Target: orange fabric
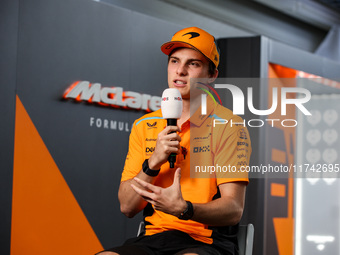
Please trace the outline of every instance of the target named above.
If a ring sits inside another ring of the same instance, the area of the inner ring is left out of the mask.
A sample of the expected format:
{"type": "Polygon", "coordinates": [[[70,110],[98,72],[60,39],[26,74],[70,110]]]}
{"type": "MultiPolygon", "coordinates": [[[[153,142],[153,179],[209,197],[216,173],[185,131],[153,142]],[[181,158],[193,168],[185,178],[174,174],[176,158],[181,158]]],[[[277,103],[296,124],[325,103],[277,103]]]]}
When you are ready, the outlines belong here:
{"type": "MultiPolygon", "coordinates": [[[[196,203],[206,203],[212,200],[217,191],[218,185],[229,182],[241,181],[248,182],[248,176],[243,174],[234,176],[224,173],[213,174],[199,173],[195,172],[196,166],[217,166],[215,165],[224,166],[230,164],[238,168],[242,165],[248,165],[251,151],[251,145],[247,129],[242,126],[219,125],[214,128],[212,124],[214,119],[221,118],[228,120],[232,119],[236,122],[241,122],[241,118],[233,115],[231,111],[220,105],[215,105],[213,101],[208,99],[208,114],[204,116],[200,115],[199,111],[188,121],[183,124],[179,134],[181,138],[182,153],[178,155],[174,169],[170,169],[168,163],[164,164],[154,184],[163,187],[169,187],[173,182],[174,174],[174,170],[179,167],[182,169],[181,176],[181,188],[184,199],[196,203]]],[[[148,114],[135,121],[130,137],[129,146],[129,151],[127,156],[121,181],[126,181],[136,176],[141,169],[143,161],[151,156],[155,146],[158,133],[164,129],[166,125],[166,120],[162,119],[161,110],[148,114]]],[[[150,235],[169,230],[175,229],[180,230],[189,234],[195,239],[207,243],[212,243],[211,235],[213,230],[208,229],[208,226],[191,220],[186,221],[180,220],[176,217],[156,210],[152,216],[146,218],[145,220],[151,224],[146,226],[146,235],[150,235]]]]}
{"type": "Polygon", "coordinates": [[[50,255],[93,254],[103,249],[103,248],[64,179],[35,127],[27,113],[19,98],[17,97],[15,132],[15,142],[13,184],[12,218],[11,241],[11,255],[20,255],[24,254],[29,255],[50,255]]]}

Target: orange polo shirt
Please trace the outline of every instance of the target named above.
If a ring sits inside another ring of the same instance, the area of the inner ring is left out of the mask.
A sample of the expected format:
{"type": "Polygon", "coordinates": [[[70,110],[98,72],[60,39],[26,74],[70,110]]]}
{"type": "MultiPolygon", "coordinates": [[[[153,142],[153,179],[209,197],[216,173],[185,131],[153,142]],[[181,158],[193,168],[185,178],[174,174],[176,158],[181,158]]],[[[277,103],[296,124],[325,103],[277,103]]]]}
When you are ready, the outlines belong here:
{"type": "MultiPolygon", "coordinates": [[[[172,186],[175,168],[181,167],[181,190],[184,199],[196,203],[206,203],[212,200],[217,191],[218,185],[224,183],[241,181],[249,183],[247,174],[231,172],[240,169],[241,165],[248,165],[251,152],[251,145],[247,128],[242,125],[242,119],[226,108],[208,99],[207,115],[201,115],[199,110],[187,121],[182,125],[180,134],[182,151],[177,157],[174,169],[170,169],[168,163],[163,164],[154,185],[165,187],[172,186]]],[[[156,144],[157,136],[166,126],[166,120],[162,119],[161,109],[152,113],[145,115],[134,122],[129,141],[129,149],[121,179],[122,182],[133,178],[140,172],[143,162],[152,155],[156,144]]],[[[199,241],[211,244],[213,241],[211,237],[213,231],[207,225],[190,220],[181,220],[174,216],[155,210],[153,215],[144,219],[151,224],[146,226],[146,236],[174,229],[188,233],[191,237],[199,241]]]]}

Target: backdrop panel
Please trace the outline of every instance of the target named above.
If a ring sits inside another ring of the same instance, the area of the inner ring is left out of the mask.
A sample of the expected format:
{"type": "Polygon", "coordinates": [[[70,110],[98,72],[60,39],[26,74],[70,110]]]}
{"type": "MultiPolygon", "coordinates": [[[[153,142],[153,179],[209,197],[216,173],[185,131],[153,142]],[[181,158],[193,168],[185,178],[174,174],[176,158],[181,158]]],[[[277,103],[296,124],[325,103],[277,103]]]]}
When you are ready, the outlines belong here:
{"type": "MultiPolygon", "coordinates": [[[[85,81],[89,82],[88,91],[95,87],[100,89],[94,93],[103,101],[103,89],[110,89],[114,87],[125,92],[132,91],[137,95],[160,96],[163,90],[167,87],[166,78],[167,57],[160,51],[160,45],[168,39],[180,27],[124,9],[96,2],[77,0],[68,1],[35,0],[20,2],[18,32],[16,84],[17,106],[27,113],[26,121],[17,118],[16,129],[24,132],[16,132],[15,143],[15,171],[13,203],[12,244],[12,254],[27,254],[30,250],[35,254],[46,254],[43,248],[37,248],[37,243],[28,241],[34,235],[39,240],[49,240],[49,245],[58,244],[65,249],[54,252],[66,254],[77,246],[76,242],[66,245],[68,239],[83,237],[86,243],[94,242],[92,247],[108,247],[122,243],[126,238],[135,235],[140,217],[130,221],[120,213],[117,194],[127,149],[129,135],[133,121],[147,112],[141,109],[132,109],[94,103],[94,94],[85,100],[63,99],[64,93],[73,84],[78,81],[85,81]],[[24,205],[41,207],[30,209],[31,215],[40,208],[48,215],[31,218],[20,209],[24,205]],[[48,226],[42,230],[43,224],[57,227],[58,223],[65,227],[61,232],[48,226]],[[39,143],[32,142],[31,137],[36,130],[38,139],[39,143]],[[31,185],[27,186],[22,180],[32,176],[31,185]],[[28,132],[23,123],[29,123],[33,132],[28,132]],[[50,208],[51,203],[46,196],[55,202],[56,209],[50,208]],[[63,199],[65,208],[69,213],[60,211],[63,199]],[[65,236],[62,241],[53,238],[54,235],[65,236]],[[18,243],[24,243],[35,247],[19,247],[18,243]],[[77,215],[82,219],[82,223],[73,222],[77,215]],[[46,172],[53,172],[57,177],[45,176],[46,172]],[[46,181],[51,182],[49,186],[40,186],[46,181]],[[86,236],[92,236],[91,242],[86,242],[86,236]],[[34,185],[37,189],[36,194],[32,191],[34,185]],[[96,237],[100,243],[96,243],[96,237]]],[[[107,101],[111,96],[119,97],[118,92],[115,96],[107,94],[107,101]]],[[[86,94],[86,88],[80,96],[86,94]]],[[[89,254],[93,253],[89,247],[89,254]]],[[[13,102],[15,97],[13,89],[13,102]]]]}

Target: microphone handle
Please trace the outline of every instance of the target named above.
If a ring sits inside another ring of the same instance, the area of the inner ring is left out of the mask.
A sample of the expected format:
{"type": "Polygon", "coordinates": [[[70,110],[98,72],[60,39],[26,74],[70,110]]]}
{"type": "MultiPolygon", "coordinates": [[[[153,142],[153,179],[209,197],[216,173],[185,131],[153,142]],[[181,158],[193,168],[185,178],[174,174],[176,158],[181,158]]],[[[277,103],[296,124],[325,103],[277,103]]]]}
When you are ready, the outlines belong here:
{"type": "Polygon", "coordinates": [[[177,126],[177,119],[167,119],[167,126],[177,126]]]}
{"type": "MultiPolygon", "coordinates": [[[[174,165],[176,161],[176,155],[175,153],[171,153],[168,158],[168,161],[170,165],[170,168],[174,168],[174,165]]],[[[177,126],[177,119],[167,119],[167,126],[177,126]]],[[[176,131],[173,131],[169,133],[173,133],[176,131]]]]}

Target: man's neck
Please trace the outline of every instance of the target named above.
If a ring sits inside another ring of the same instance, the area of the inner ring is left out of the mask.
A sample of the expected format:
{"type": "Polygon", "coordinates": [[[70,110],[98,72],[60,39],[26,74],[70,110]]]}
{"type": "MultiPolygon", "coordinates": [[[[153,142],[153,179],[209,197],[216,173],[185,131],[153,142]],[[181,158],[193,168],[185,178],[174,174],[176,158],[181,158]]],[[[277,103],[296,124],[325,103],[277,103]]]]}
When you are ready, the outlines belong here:
{"type": "Polygon", "coordinates": [[[196,112],[196,111],[201,105],[200,97],[196,97],[191,99],[182,99],[183,104],[183,108],[181,117],[178,121],[178,125],[179,127],[191,117],[190,114],[196,112]]]}
{"type": "Polygon", "coordinates": [[[179,127],[190,118],[190,99],[184,99],[182,100],[183,104],[183,108],[181,117],[177,122],[179,127]]]}

